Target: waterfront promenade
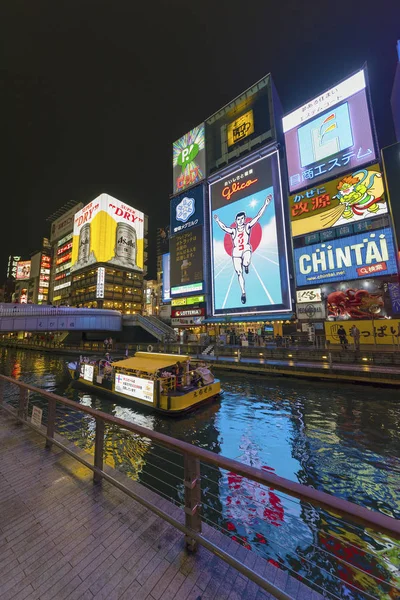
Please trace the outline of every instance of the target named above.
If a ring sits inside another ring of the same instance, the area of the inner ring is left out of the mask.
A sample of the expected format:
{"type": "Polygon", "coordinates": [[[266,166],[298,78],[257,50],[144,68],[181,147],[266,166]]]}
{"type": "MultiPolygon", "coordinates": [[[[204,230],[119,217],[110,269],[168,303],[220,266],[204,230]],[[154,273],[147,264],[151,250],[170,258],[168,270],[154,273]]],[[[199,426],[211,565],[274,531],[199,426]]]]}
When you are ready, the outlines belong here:
{"type": "MultiPolygon", "coordinates": [[[[58,448],[45,450],[42,436],[17,424],[14,419],[0,410],[0,599],[5,600],[76,600],[80,599],[127,600],[237,600],[244,598],[251,600],[267,600],[271,596],[202,546],[194,555],[186,552],[182,533],[106,482],[99,486],[92,483],[92,473],[58,448]]],[[[322,596],[252,552],[210,527],[204,526],[204,534],[260,575],[284,590],[290,598],[320,600],[322,596]]],[[[140,493],[159,507],[177,514],[181,511],[154,493],[130,480],[130,488],[141,488],[140,493]]],[[[127,483],[126,478],[118,473],[118,479],[127,483]]]]}

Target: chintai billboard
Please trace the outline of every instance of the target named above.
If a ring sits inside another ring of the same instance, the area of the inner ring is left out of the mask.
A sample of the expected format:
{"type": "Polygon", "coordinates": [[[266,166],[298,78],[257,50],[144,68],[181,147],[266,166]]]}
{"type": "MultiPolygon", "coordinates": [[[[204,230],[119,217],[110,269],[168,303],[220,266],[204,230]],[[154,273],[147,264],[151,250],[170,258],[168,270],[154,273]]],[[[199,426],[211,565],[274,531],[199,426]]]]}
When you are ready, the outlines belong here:
{"type": "Polygon", "coordinates": [[[209,186],[210,198],[210,210],[212,285],[213,315],[238,315],[290,311],[291,307],[285,221],[283,207],[278,152],[276,151],[264,157],[251,162],[246,167],[233,169],[209,186]]]}
{"type": "Polygon", "coordinates": [[[128,205],[106,194],[102,194],[75,214],[74,223],[71,272],[98,263],[109,263],[115,266],[142,272],[144,261],[144,214],[128,205]]]}
{"type": "Polygon", "coordinates": [[[325,282],[330,282],[364,278],[373,276],[392,275],[397,273],[396,258],[391,228],[383,228],[344,238],[294,249],[294,258],[296,273],[296,281],[298,286],[320,285],[325,282]]]}

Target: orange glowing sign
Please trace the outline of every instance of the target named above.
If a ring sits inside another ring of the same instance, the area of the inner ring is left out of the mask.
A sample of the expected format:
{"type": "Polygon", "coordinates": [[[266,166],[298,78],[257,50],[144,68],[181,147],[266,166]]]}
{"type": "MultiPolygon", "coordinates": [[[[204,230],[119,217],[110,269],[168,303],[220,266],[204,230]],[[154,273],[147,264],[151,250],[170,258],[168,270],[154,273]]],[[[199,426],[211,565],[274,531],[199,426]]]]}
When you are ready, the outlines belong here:
{"type": "Polygon", "coordinates": [[[249,111],[237,118],[231,123],[227,127],[227,133],[228,147],[233,145],[245,138],[254,133],[254,119],[253,110],[249,110],[249,111]]]}
{"type": "Polygon", "coordinates": [[[247,188],[254,184],[258,181],[258,179],[256,179],[252,180],[250,179],[245,182],[241,183],[237,183],[235,181],[230,187],[229,185],[223,188],[222,192],[222,196],[228,200],[229,201],[234,193],[238,192],[247,188]]]}

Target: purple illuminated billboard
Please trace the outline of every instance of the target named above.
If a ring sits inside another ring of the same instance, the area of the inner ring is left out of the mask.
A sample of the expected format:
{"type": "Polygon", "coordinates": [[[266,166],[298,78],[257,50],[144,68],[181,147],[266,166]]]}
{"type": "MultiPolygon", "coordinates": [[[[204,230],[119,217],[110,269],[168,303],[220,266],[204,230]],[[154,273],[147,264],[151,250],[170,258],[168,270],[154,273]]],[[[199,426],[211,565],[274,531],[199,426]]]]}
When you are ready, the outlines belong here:
{"type": "Polygon", "coordinates": [[[290,192],[311,186],[325,180],[336,177],[344,172],[357,169],[362,165],[372,162],[377,158],[367,98],[365,72],[362,70],[283,118],[290,192]]]}

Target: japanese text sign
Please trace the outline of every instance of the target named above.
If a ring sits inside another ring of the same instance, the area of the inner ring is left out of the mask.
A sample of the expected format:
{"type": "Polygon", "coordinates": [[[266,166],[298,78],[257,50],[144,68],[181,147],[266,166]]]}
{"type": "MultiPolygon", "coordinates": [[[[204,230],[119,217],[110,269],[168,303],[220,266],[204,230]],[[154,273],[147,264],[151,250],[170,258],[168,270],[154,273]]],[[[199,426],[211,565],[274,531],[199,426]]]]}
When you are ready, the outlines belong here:
{"type": "Polygon", "coordinates": [[[352,169],[357,171],[362,165],[376,160],[376,153],[366,91],[365,71],[361,70],[338,85],[289,114],[283,118],[290,191],[296,191],[352,169]]]}
{"type": "Polygon", "coordinates": [[[312,289],[298,290],[296,293],[297,304],[315,302],[320,302],[322,299],[322,292],[320,288],[314,288],[312,289]]]}
{"type": "Polygon", "coordinates": [[[388,210],[384,192],[383,178],[378,164],[367,168],[357,170],[352,173],[297,193],[290,196],[289,201],[289,206],[293,237],[307,234],[312,232],[340,226],[347,226],[357,221],[362,221],[378,215],[386,214],[388,210]]]}
{"type": "Polygon", "coordinates": [[[179,195],[171,199],[170,208],[170,220],[171,218],[170,230],[171,236],[190,229],[199,225],[203,225],[203,216],[204,188],[202,184],[193,188],[189,191],[179,195]]]}
{"type": "Polygon", "coordinates": [[[170,238],[170,260],[171,262],[170,273],[171,295],[178,293],[175,288],[203,281],[203,260],[202,227],[196,227],[189,231],[170,238]]]}
{"type": "Polygon", "coordinates": [[[325,331],[326,339],[332,344],[340,344],[338,332],[339,327],[343,327],[349,344],[353,343],[350,335],[351,329],[354,325],[360,330],[360,344],[384,344],[388,345],[397,344],[400,320],[394,319],[376,322],[371,320],[362,322],[354,320],[335,322],[325,321],[325,331]]]}

